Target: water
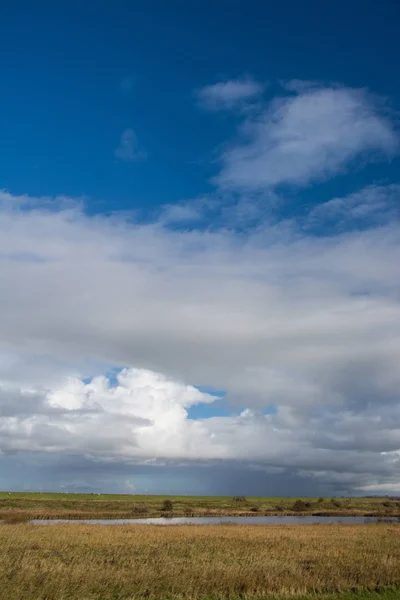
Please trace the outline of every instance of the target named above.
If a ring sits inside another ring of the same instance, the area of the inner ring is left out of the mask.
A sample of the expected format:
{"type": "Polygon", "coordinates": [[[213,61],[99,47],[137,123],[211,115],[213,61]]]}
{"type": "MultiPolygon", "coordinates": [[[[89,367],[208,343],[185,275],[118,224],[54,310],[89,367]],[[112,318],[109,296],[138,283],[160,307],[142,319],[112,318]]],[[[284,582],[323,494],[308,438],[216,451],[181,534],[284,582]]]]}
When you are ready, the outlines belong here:
{"type": "MultiPolygon", "coordinates": [[[[207,524],[220,524],[227,523],[260,525],[273,524],[333,524],[337,523],[346,524],[358,524],[373,523],[379,521],[377,517],[325,516],[252,516],[248,517],[195,517],[163,518],[131,519],[101,519],[79,520],[60,519],[46,520],[32,520],[31,523],[39,525],[46,525],[68,523],[75,523],[98,524],[107,525],[136,524],[148,525],[152,524],[161,525],[171,525],[194,524],[198,525],[207,524]]],[[[389,520],[395,522],[399,520],[394,518],[389,520]]]]}

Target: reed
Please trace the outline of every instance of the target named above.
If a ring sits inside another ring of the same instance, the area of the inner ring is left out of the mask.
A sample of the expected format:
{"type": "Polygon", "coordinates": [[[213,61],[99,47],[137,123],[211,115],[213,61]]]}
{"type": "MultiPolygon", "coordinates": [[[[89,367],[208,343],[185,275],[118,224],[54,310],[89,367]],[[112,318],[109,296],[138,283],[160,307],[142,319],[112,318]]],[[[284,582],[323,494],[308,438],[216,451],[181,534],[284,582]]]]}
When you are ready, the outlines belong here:
{"type": "Polygon", "coordinates": [[[132,600],[145,599],[207,600],[289,598],[372,598],[396,599],[400,597],[400,525],[386,523],[370,525],[287,525],[273,526],[229,525],[175,526],[171,527],[134,525],[115,526],[78,524],[35,526],[30,524],[0,525],[0,600],[132,600]]]}

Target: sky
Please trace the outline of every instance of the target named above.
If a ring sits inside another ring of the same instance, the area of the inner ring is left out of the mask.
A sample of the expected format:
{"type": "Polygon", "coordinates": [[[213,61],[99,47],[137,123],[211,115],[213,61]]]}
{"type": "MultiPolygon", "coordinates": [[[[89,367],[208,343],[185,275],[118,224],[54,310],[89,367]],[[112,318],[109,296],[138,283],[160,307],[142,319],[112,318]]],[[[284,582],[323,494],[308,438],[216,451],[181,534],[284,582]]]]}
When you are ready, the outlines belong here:
{"type": "Polygon", "coordinates": [[[93,2],[12,2],[2,9],[0,32],[0,490],[292,496],[400,494],[400,235],[399,122],[400,98],[398,24],[400,9],[397,2],[367,3],[356,0],[321,2],[218,0],[212,4],[173,0],[93,2]]]}

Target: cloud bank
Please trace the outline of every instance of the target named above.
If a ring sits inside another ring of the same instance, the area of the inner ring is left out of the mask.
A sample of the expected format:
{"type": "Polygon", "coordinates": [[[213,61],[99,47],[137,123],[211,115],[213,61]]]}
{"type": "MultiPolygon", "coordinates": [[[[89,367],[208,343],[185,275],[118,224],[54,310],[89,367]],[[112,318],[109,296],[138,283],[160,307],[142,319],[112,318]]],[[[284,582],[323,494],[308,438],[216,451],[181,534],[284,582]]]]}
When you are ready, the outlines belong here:
{"type": "MultiPolygon", "coordinates": [[[[256,225],[240,228],[237,224],[251,208],[251,194],[261,191],[271,199],[271,188],[285,183],[301,186],[346,170],[356,157],[395,152],[396,132],[365,91],[304,86],[293,95],[276,99],[256,116],[245,115],[241,137],[223,151],[221,170],[216,180],[220,188],[236,190],[225,210],[236,213],[236,225],[198,226],[212,200],[164,206],[160,217],[142,223],[122,215],[87,215],[83,203],[66,198],[35,198],[0,192],[0,453],[9,458],[21,454],[80,456],[104,463],[150,465],[154,463],[212,465],[246,464],[246,468],[310,478],[341,491],[396,489],[400,463],[400,300],[398,274],[400,259],[399,184],[371,184],[343,197],[326,198],[297,216],[274,218],[267,212],[257,213],[256,225]],[[225,390],[225,416],[212,416],[216,396],[196,388],[225,390]],[[191,417],[193,407],[209,407],[210,412],[200,418],[191,417]],[[183,220],[196,225],[178,227],[183,220]]],[[[236,101],[254,95],[236,90],[236,101]]],[[[224,86],[216,94],[230,96],[224,86]]]]}
{"type": "MultiPolygon", "coordinates": [[[[8,207],[1,211],[0,271],[2,280],[0,369],[1,391],[0,447],[2,451],[84,452],[95,456],[143,459],[212,460],[244,460],[280,468],[295,468],[330,481],[350,473],[353,484],[390,483],[399,471],[400,415],[399,406],[400,310],[397,272],[400,256],[398,223],[326,236],[304,235],[299,225],[268,226],[243,237],[231,231],[174,231],[155,223],[140,225],[120,218],[88,217],[78,207],[54,211],[42,206],[20,210],[18,198],[2,193],[8,207]],[[188,419],[187,408],[196,403],[211,403],[215,398],[188,385],[193,383],[226,390],[233,415],[199,420],[188,419]],[[106,372],[112,365],[133,365],[137,368],[121,371],[116,388],[103,376],[86,383],[82,378],[106,372]],[[273,404],[276,414],[263,414],[273,404]]],[[[370,204],[371,188],[364,191],[370,204]]]]}

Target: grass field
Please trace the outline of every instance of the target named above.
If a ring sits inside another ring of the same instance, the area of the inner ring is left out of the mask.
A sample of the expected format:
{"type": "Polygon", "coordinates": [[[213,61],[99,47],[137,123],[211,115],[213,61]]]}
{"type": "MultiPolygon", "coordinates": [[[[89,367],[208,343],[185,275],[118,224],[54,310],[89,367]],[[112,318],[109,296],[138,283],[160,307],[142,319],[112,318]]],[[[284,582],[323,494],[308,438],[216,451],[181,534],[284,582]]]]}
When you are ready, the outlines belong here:
{"type": "Polygon", "coordinates": [[[368,599],[398,600],[400,596],[400,524],[351,525],[314,525],[256,526],[240,525],[182,526],[172,527],[129,525],[112,527],[82,524],[36,526],[28,524],[4,525],[0,526],[0,600],[89,600],[176,599],[186,600],[221,599],[313,598],[368,599]]]}
{"type": "Polygon", "coordinates": [[[217,497],[114,495],[37,493],[15,493],[1,492],[0,497],[0,519],[7,519],[14,516],[18,518],[67,518],[71,519],[110,518],[136,518],[164,516],[168,514],[175,516],[226,516],[261,515],[320,515],[400,517],[400,499],[380,498],[305,498],[251,497],[247,498],[217,497]],[[171,506],[166,509],[165,500],[170,500],[171,506]]]}

